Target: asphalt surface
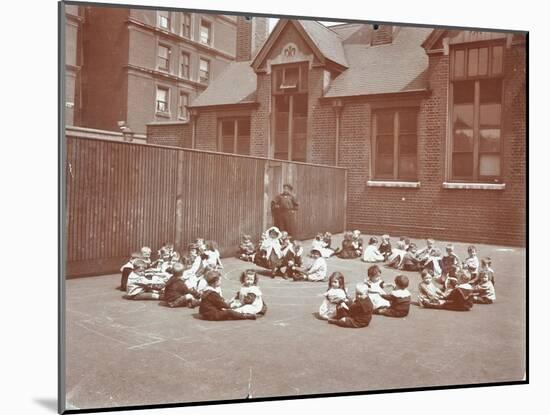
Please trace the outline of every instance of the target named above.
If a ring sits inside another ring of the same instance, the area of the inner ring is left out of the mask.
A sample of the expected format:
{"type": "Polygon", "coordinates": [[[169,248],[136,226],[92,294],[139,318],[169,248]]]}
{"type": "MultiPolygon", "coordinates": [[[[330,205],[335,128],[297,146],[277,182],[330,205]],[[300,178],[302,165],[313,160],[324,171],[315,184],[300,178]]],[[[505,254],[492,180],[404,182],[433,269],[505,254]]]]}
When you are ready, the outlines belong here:
{"type": "MultiPolygon", "coordinates": [[[[295,282],[261,276],[259,284],[268,307],[267,315],[255,321],[208,322],[198,319],[198,309],[168,309],[153,301],[130,301],[122,299],[122,293],[115,289],[121,280],[119,274],[66,280],[66,362],[67,408],[78,409],[220,400],[360,391],[371,391],[403,388],[516,381],[524,379],[526,344],[526,254],[524,248],[477,245],[479,257],[491,256],[495,273],[497,302],[491,305],[476,305],[469,313],[426,309],[412,305],[409,317],[394,319],[375,315],[369,327],[361,329],[344,329],[317,319],[316,315],[327,283],[295,282]]],[[[348,288],[353,294],[355,283],[364,279],[368,265],[360,261],[329,258],[329,273],[337,270],[344,273],[348,288]]],[[[239,273],[252,265],[233,258],[224,258],[223,296],[228,300],[239,289],[239,273]]],[[[411,272],[402,272],[411,279],[409,289],[416,299],[420,274],[411,272]]],[[[383,279],[389,282],[400,272],[382,267],[383,279]]],[[[455,251],[461,259],[465,258],[467,244],[455,242],[455,251]]],[[[334,236],[333,246],[338,246],[342,238],[334,236]]],[[[436,243],[444,252],[445,240],[436,243]]],[[[416,241],[420,248],[426,243],[416,241]]]]}

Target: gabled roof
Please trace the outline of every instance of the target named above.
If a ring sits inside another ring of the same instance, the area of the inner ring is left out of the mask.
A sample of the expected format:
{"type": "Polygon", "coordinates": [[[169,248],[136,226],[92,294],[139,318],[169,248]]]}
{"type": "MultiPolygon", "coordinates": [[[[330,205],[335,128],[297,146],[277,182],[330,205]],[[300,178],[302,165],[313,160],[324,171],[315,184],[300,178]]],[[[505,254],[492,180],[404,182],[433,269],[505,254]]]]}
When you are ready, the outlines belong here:
{"type": "Polygon", "coordinates": [[[334,32],[320,23],[308,20],[300,20],[280,19],[265,43],[255,56],[252,62],[253,69],[257,70],[268,55],[279,36],[287,25],[292,24],[301,33],[304,39],[309,45],[316,56],[321,62],[326,63],[326,61],[332,62],[344,69],[348,67],[348,65],[342,43],[340,37],[334,32]]]}
{"type": "Polygon", "coordinates": [[[324,56],[332,61],[345,67],[348,67],[348,63],[345,54],[341,39],[338,34],[317,21],[305,20],[299,20],[299,22],[311,39],[313,41],[324,56]]]}
{"type": "Polygon", "coordinates": [[[256,96],[257,78],[249,60],[242,62],[233,62],[228,65],[225,70],[216,77],[210,84],[207,89],[194,100],[189,107],[198,107],[219,105],[236,104],[252,103],[256,101],[256,96]]]}
{"type": "Polygon", "coordinates": [[[394,38],[392,44],[373,46],[362,44],[344,44],[344,50],[349,64],[349,68],[336,77],[332,82],[329,90],[325,93],[325,97],[337,97],[393,93],[422,90],[426,90],[428,86],[427,81],[428,57],[421,45],[432,29],[408,27],[399,27],[394,32],[394,38]]]}

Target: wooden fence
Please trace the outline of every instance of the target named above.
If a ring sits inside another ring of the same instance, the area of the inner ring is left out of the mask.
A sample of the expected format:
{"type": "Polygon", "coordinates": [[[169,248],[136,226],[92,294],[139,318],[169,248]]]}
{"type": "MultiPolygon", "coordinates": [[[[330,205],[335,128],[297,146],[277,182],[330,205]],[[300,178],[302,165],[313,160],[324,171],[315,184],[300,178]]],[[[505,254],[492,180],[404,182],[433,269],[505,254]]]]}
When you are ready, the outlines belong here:
{"type": "Polygon", "coordinates": [[[65,190],[65,252],[67,277],[115,273],[130,254],[144,245],[150,246],[154,251],[167,241],[174,242],[177,250],[184,251],[188,243],[199,237],[217,241],[223,256],[235,255],[242,233],[251,234],[257,243],[260,233],[271,225],[270,202],[286,182],[293,185],[300,203],[297,219],[298,239],[309,239],[319,231],[342,232],[345,226],[346,196],[346,169],[169,147],[118,142],[66,135],[65,190]]]}

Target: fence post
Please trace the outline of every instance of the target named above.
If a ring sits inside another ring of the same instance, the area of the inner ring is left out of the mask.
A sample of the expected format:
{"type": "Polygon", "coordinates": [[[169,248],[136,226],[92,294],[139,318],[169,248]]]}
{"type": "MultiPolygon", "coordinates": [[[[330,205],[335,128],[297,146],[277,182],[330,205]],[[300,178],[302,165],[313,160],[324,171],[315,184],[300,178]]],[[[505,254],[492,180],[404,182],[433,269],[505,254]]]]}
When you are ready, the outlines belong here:
{"type": "Polygon", "coordinates": [[[176,196],[175,223],[175,245],[177,250],[184,251],[183,242],[184,212],[183,187],[185,182],[184,171],[184,151],[177,151],[177,164],[176,187],[177,191],[176,196]]]}

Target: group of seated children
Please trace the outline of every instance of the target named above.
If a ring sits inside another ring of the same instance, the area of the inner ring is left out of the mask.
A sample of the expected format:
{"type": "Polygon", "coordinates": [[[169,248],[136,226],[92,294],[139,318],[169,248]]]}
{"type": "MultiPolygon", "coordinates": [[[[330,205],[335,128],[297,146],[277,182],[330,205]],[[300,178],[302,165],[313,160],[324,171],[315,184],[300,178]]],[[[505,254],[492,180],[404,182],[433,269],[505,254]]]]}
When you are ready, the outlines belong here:
{"type": "Polygon", "coordinates": [[[374,265],[369,268],[367,277],[364,282],[357,284],[355,288],[356,292],[355,299],[350,298],[346,289],[343,273],[335,272],[329,277],[328,289],[324,295],[324,299],[319,309],[319,317],[331,323],[342,327],[359,328],[368,326],[374,313],[390,317],[404,317],[408,315],[411,301],[411,295],[407,288],[409,284],[408,278],[403,275],[396,276],[394,284],[384,284],[381,278],[381,272],[378,266],[374,265]],[[391,292],[387,293],[383,287],[391,287],[391,292]]]}
{"type": "MultiPolygon", "coordinates": [[[[239,250],[238,257],[245,261],[250,261],[259,266],[268,269],[272,278],[279,276],[297,281],[322,281],[326,279],[327,275],[327,264],[323,256],[321,247],[311,249],[310,254],[312,260],[311,264],[304,266],[302,258],[304,249],[298,242],[293,240],[286,231],[280,231],[277,227],[273,226],[268,229],[263,233],[257,250],[251,240],[250,235],[243,235],[239,250]]],[[[331,237],[327,232],[326,236],[331,237]]]]}
{"type": "Polygon", "coordinates": [[[258,278],[255,270],[247,270],[241,274],[241,288],[228,303],[223,299],[220,284],[221,275],[219,271],[223,266],[215,242],[199,239],[189,245],[187,257],[183,258],[174,250],[172,244],[166,244],[159,251],[159,257],[155,262],[151,261],[151,248],[143,247],[139,253],[134,253],[129,261],[121,269],[122,275],[121,286],[126,292],[125,298],[132,300],[161,300],[160,304],[172,308],[186,306],[192,308],[199,306],[199,313],[202,318],[209,320],[248,319],[254,319],[259,315],[264,315],[267,309],[262,297],[261,291],[257,285],[258,278]]]}

